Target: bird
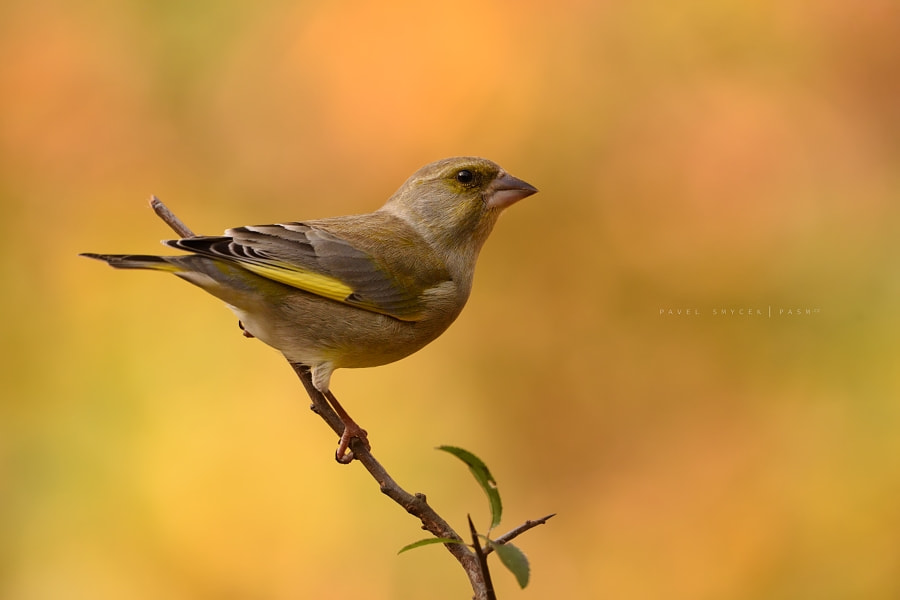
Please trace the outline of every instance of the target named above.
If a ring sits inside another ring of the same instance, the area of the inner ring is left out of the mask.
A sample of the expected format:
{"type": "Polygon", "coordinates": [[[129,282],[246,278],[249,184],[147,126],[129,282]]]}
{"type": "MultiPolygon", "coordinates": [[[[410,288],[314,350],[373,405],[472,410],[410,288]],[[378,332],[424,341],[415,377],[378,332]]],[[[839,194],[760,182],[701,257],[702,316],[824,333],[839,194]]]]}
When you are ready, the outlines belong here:
{"type": "Polygon", "coordinates": [[[339,368],[374,367],[394,362],[419,350],[442,334],[459,315],[470,295],[477,256],[503,210],[538,191],[533,185],[513,176],[492,161],[477,157],[452,157],[420,167],[379,209],[369,213],[228,229],[220,236],[197,236],[162,241],[165,246],[188,253],[174,256],[84,253],[80,256],[100,260],[118,269],[146,269],[171,273],[220,299],[237,315],[242,332],[276,349],[295,367],[308,367],[314,387],[330,401],[344,426],[335,456],[342,464],[354,460],[350,442],[355,436],[369,447],[367,434],[339,404],[330,389],[332,373],[339,368]]]}

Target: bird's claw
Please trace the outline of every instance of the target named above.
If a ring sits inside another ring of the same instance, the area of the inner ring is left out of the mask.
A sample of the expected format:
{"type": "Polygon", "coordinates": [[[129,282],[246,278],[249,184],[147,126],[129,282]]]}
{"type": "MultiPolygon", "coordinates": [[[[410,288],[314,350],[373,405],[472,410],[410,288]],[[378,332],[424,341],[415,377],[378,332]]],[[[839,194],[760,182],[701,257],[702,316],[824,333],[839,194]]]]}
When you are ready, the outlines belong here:
{"type": "Polygon", "coordinates": [[[244,336],[248,338],[254,338],[255,336],[245,329],[244,325],[243,324],[239,319],[238,323],[239,327],[241,330],[244,336]]]}
{"type": "Polygon", "coordinates": [[[344,464],[348,464],[356,458],[350,446],[353,439],[358,439],[364,446],[366,450],[370,450],[371,446],[368,440],[366,431],[354,423],[351,427],[345,424],[344,431],[341,436],[338,447],[335,452],[335,458],[338,463],[344,464]]]}

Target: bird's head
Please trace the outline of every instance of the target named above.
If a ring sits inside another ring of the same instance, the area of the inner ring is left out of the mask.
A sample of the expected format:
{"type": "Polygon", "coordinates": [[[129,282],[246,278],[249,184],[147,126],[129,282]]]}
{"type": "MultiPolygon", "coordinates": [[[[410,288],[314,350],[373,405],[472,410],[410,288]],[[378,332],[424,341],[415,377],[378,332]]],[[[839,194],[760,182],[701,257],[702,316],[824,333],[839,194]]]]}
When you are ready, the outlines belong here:
{"type": "Polygon", "coordinates": [[[507,173],[498,165],[486,159],[474,157],[456,157],[438,161],[422,167],[403,184],[382,209],[393,213],[410,223],[433,245],[441,250],[478,252],[503,209],[538,191],[535,187],[507,173]]]}

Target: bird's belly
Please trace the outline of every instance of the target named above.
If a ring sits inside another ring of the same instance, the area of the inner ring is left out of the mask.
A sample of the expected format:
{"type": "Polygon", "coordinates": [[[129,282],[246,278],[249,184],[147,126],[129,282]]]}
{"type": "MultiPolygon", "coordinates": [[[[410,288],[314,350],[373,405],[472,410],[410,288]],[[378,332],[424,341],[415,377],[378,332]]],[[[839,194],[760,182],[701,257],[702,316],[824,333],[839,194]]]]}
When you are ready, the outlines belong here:
{"type": "MultiPolygon", "coordinates": [[[[315,310],[315,306],[303,311],[294,310],[293,306],[274,311],[267,310],[262,314],[232,306],[230,308],[240,320],[245,331],[270,346],[282,352],[289,361],[313,366],[328,362],[335,368],[353,368],[379,366],[401,359],[419,350],[437,337],[449,326],[454,318],[434,319],[416,322],[403,321],[384,315],[325,300],[329,305],[327,315],[315,310]]],[[[317,298],[317,304],[324,301],[317,298]]]]}

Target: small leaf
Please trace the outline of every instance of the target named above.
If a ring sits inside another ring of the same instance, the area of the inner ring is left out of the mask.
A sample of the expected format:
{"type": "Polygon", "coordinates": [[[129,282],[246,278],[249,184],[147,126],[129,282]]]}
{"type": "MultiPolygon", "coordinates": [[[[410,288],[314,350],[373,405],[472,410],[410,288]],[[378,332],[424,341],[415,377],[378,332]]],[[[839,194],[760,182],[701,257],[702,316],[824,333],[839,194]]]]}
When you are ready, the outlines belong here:
{"type": "Polygon", "coordinates": [[[530,569],[529,563],[524,553],[517,547],[509,543],[501,544],[489,543],[497,554],[503,564],[514,574],[520,587],[524,589],[527,585],[529,581],[530,569]]]}
{"type": "Polygon", "coordinates": [[[502,505],[496,483],[488,468],[483,461],[469,451],[457,447],[444,445],[446,446],[439,446],[438,449],[452,454],[467,464],[472,474],[484,490],[488,497],[492,516],[491,529],[495,527],[500,523],[502,511],[502,505]]]}
{"type": "Polygon", "coordinates": [[[426,538],[410,544],[402,548],[397,552],[400,554],[409,550],[428,545],[439,544],[464,544],[461,540],[453,538],[426,538]]]}

